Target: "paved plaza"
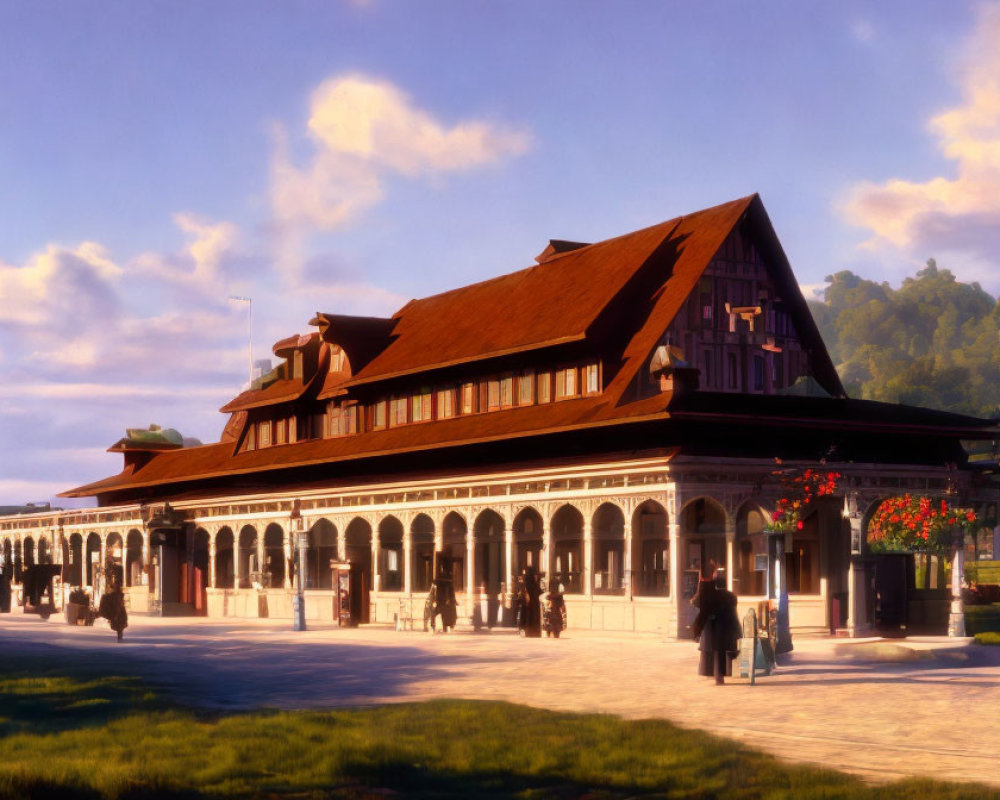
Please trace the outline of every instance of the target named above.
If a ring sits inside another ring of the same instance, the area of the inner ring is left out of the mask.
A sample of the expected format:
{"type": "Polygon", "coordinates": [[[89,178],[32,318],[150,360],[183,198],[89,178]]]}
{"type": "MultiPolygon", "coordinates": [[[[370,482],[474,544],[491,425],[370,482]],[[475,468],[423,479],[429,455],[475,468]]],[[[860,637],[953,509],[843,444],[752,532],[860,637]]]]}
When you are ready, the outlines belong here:
{"type": "Polygon", "coordinates": [[[58,616],[47,620],[17,614],[0,616],[0,653],[50,654],[56,660],[81,651],[108,658],[109,669],[136,671],[186,704],[223,709],[330,707],[445,698],[503,700],[556,710],[610,713],[629,718],[664,718],[683,726],[712,731],[788,759],[842,769],[879,781],[918,774],[943,780],[972,780],[1000,785],[1000,648],[969,646],[941,640],[887,642],[800,638],[775,675],[759,678],[756,687],[735,679],[722,688],[696,675],[696,644],[639,636],[568,632],[561,640],[522,640],[510,632],[433,634],[372,627],[353,630],[321,627],[295,633],[287,620],[158,619],[134,615],[120,645],[103,620],[91,628],[66,626],[58,616]]]}

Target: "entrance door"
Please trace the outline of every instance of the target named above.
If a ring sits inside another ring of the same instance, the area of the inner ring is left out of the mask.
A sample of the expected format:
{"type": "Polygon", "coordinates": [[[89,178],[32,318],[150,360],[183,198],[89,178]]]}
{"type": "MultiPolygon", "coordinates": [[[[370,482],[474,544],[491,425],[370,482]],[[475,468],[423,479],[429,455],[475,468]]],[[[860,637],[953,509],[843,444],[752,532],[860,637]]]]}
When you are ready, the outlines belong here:
{"type": "Polygon", "coordinates": [[[351,619],[354,624],[368,623],[370,619],[369,592],[370,567],[366,570],[363,565],[352,562],[350,570],[350,588],[349,599],[351,619]]]}

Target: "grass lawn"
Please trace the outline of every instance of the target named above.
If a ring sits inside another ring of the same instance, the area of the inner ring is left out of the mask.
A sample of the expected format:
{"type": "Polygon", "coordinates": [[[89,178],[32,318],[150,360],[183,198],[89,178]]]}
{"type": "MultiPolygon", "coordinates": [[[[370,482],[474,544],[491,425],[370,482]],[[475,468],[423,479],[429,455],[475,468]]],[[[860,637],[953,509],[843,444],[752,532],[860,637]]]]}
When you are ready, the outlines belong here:
{"type": "Polygon", "coordinates": [[[69,665],[21,657],[5,658],[0,667],[0,798],[309,798],[442,797],[465,798],[719,798],[786,798],[790,800],[829,798],[1000,798],[1000,791],[978,786],[912,780],[872,787],[842,773],[786,764],[736,743],[660,721],[624,721],[611,716],[552,713],[500,702],[440,701],[351,710],[206,714],[172,705],[133,676],[102,676],[84,655],[69,665]]]}

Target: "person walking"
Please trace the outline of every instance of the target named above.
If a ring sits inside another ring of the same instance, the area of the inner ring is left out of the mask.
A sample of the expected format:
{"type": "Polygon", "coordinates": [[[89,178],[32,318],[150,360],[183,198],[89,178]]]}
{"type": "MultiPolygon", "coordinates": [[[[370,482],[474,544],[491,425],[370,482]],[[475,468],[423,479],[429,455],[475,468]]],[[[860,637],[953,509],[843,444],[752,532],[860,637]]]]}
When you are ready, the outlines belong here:
{"type": "Polygon", "coordinates": [[[694,637],[699,643],[700,656],[698,674],[703,676],[714,677],[717,685],[723,685],[726,677],[732,675],[732,660],[735,656],[741,632],[737,611],[737,596],[726,589],[725,576],[720,573],[712,582],[704,581],[699,589],[698,602],[699,613],[693,626],[694,637]]]}
{"type": "Polygon", "coordinates": [[[99,615],[107,619],[112,630],[115,631],[119,642],[123,640],[123,632],[128,624],[128,618],[122,584],[122,569],[109,561],[105,569],[107,585],[107,591],[102,595],[99,605],[99,615]]]}

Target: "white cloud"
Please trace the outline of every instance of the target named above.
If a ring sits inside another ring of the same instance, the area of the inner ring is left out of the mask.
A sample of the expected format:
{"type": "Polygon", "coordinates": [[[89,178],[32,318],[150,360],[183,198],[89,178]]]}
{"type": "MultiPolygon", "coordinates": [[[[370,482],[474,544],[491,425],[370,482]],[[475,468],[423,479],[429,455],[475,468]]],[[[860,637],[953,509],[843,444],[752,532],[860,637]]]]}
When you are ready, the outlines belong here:
{"type": "Polygon", "coordinates": [[[406,94],[389,82],[354,74],[327,79],[312,93],[307,129],[312,148],[311,158],[301,167],[291,157],[287,131],[276,125],[276,141],[271,167],[271,204],[279,232],[278,253],[279,268],[294,275],[303,262],[304,239],[313,230],[329,231],[344,226],[378,203],[385,193],[384,178],[395,175],[413,179],[469,170],[499,162],[526,152],[532,143],[529,133],[478,119],[461,120],[450,127],[416,105],[406,94]]]}
{"type": "Polygon", "coordinates": [[[112,287],[120,278],[123,271],[110,258],[106,250],[95,242],[84,242],[73,248],[52,244],[32,256],[24,266],[13,266],[0,262],[0,326],[36,326],[42,323],[54,323],[58,330],[66,330],[91,315],[101,316],[110,311],[117,302],[112,287]]]}
{"type": "Polygon", "coordinates": [[[937,136],[942,153],[955,164],[953,176],[939,176],[920,182],[897,178],[881,183],[865,182],[852,189],[843,209],[848,221],[872,231],[874,236],[864,244],[869,249],[896,248],[912,256],[951,255],[975,274],[994,278],[1000,246],[1000,69],[1000,6],[989,6],[982,10],[976,29],[968,44],[960,80],[963,96],[962,103],[931,118],[928,129],[937,136]]]}
{"type": "Polygon", "coordinates": [[[142,276],[166,283],[174,289],[185,293],[196,292],[200,295],[215,297],[224,296],[233,273],[232,262],[241,260],[237,248],[241,241],[240,231],[236,225],[227,221],[211,221],[190,212],[180,212],[173,215],[173,222],[185,238],[185,247],[180,253],[167,253],[145,252],[133,259],[129,266],[133,268],[142,276]]]}
{"type": "Polygon", "coordinates": [[[355,156],[361,160],[411,176],[427,172],[463,170],[495,162],[509,155],[519,155],[527,149],[531,140],[524,132],[507,130],[480,120],[461,121],[448,129],[427,112],[415,107],[407,96],[391,83],[353,75],[326,81],[313,92],[308,127],[311,134],[329,152],[355,156]]]}

